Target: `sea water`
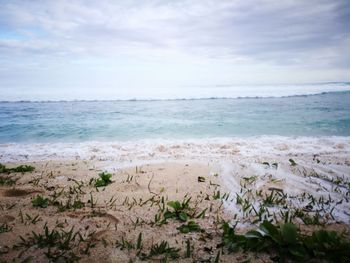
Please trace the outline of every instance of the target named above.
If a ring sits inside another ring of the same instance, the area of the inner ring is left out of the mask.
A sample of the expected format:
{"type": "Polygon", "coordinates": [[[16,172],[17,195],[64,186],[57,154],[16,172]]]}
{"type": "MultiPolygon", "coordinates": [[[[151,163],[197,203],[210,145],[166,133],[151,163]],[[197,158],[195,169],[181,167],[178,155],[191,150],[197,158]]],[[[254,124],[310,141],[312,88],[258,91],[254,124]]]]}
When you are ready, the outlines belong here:
{"type": "Polygon", "coordinates": [[[0,143],[37,143],[60,142],[113,141],[123,141],[153,139],[200,139],[263,136],[350,136],[350,91],[340,91],[309,95],[302,95],[275,97],[220,98],[158,100],[123,100],[101,101],[40,101],[0,102],[0,143]]]}

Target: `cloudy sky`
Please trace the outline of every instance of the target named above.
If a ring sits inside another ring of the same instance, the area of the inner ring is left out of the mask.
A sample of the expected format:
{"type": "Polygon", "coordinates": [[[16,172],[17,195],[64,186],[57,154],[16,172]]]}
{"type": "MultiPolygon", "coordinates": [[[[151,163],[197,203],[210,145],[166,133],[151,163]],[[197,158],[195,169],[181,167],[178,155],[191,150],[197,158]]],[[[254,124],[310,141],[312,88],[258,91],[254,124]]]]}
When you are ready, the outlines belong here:
{"type": "Polygon", "coordinates": [[[126,1],[78,0],[32,1],[0,0],[0,87],[3,99],[25,99],[30,97],[47,98],[86,98],[100,94],[109,98],[115,98],[123,94],[147,94],[151,92],[167,93],[176,90],[187,90],[193,87],[213,87],[229,85],[350,81],[350,0],[266,1],[252,0],[233,1],[201,0],[126,1]]]}

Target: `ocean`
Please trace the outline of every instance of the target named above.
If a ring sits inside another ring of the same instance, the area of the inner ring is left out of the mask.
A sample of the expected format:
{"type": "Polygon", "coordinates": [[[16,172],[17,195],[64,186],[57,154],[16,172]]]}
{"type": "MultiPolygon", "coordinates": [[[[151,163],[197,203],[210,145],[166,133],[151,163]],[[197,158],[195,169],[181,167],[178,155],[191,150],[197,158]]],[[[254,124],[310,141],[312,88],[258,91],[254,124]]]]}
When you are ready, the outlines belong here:
{"type": "Polygon", "coordinates": [[[147,100],[87,101],[29,102],[0,102],[0,143],[14,143],[108,141],[124,141],[148,139],[190,139],[243,137],[267,135],[282,136],[350,136],[350,91],[324,93],[313,95],[301,95],[282,97],[218,98],[204,99],[147,100]]]}
{"type": "Polygon", "coordinates": [[[120,164],[138,160],[155,162],[174,159],[217,160],[228,158],[237,152],[245,156],[255,155],[274,156],[289,154],[333,154],[346,157],[350,150],[350,86],[347,82],[342,84],[314,85],[303,87],[299,86],[295,89],[278,87],[273,88],[257,89],[260,93],[244,89],[239,94],[227,87],[220,88],[222,93],[218,94],[206,92],[199,94],[193,92],[184,97],[154,98],[129,98],[109,100],[80,101],[0,101],[0,162],[44,160],[68,158],[81,159],[92,159],[97,158],[116,161],[120,164]]]}

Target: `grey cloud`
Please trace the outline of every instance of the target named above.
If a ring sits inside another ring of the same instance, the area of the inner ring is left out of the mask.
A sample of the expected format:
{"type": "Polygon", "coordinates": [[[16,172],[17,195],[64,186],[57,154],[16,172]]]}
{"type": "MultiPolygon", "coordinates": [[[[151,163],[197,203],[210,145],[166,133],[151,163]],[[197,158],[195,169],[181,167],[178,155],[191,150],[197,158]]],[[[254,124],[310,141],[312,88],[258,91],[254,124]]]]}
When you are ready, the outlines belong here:
{"type": "Polygon", "coordinates": [[[30,56],[42,54],[51,55],[84,55],[92,53],[101,56],[107,56],[129,50],[149,49],[153,50],[162,49],[177,50],[189,55],[229,60],[241,57],[255,61],[266,61],[273,64],[284,65],[303,63],[315,66],[329,65],[347,67],[343,53],[349,54],[349,49],[346,44],[350,38],[348,26],[350,22],[350,5],[348,0],[326,1],[320,0],[300,1],[193,1],[142,1],[62,1],[6,1],[0,13],[0,26],[27,33],[28,38],[17,42],[0,41],[0,52],[12,55],[20,53],[30,56]],[[37,34],[30,32],[33,27],[41,28],[46,34],[37,34]],[[326,50],[330,54],[328,59],[320,54],[326,50]]]}

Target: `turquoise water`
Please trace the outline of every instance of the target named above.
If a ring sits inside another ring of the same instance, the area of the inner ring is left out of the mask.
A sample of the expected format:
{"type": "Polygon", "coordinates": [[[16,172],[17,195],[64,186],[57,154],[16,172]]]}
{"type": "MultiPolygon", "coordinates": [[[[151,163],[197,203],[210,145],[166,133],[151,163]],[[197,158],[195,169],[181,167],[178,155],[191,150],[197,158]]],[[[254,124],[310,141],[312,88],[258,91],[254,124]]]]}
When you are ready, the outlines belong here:
{"type": "Polygon", "coordinates": [[[185,100],[124,101],[86,101],[64,102],[0,102],[0,143],[19,142],[74,142],[95,140],[99,141],[149,139],[159,138],[174,139],[269,135],[294,136],[350,136],[350,91],[344,92],[333,92],[316,95],[269,98],[211,99],[185,100]]]}

